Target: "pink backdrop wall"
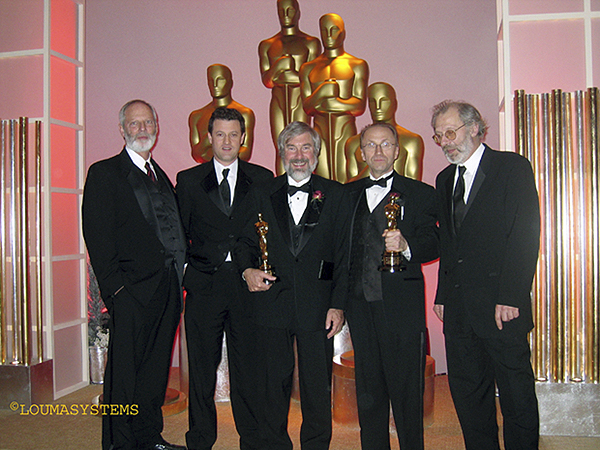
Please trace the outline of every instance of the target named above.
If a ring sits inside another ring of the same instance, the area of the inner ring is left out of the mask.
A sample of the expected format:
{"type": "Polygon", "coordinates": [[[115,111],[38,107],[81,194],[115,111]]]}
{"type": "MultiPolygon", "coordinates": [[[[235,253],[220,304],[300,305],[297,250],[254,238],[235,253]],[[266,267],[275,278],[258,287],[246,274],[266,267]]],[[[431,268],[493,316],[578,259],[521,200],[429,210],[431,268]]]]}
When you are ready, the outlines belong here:
{"type": "MultiPolygon", "coordinates": [[[[154,156],[173,179],[178,171],[195,164],[190,155],[187,121],[189,113],[210,101],[206,78],[206,67],[214,63],[223,63],[232,69],[234,81],[233,98],[254,110],[256,117],[255,139],[252,161],[274,169],[274,151],[269,133],[268,110],[270,91],[262,85],[258,65],[257,49],[259,42],[279,31],[275,0],[87,0],[86,6],[86,165],[119,152],[123,144],[117,128],[117,113],[122,104],[133,98],[143,98],[156,106],[160,120],[160,136],[154,156]]],[[[344,19],[347,33],[345,51],[369,62],[371,74],[369,82],[384,81],[393,85],[398,93],[397,123],[423,136],[426,144],[423,181],[433,184],[437,173],[447,165],[446,160],[430,138],[429,111],[434,104],[446,98],[463,99],[477,106],[491,125],[487,141],[494,148],[498,143],[496,19],[495,0],[371,0],[300,0],[300,29],[318,37],[318,19],[325,13],[335,12],[344,19]]],[[[441,325],[431,312],[436,281],[437,263],[426,268],[428,306],[432,353],[436,360],[437,372],[446,372],[441,325]]],[[[370,122],[368,112],[357,120],[359,128],[370,122]]]]}

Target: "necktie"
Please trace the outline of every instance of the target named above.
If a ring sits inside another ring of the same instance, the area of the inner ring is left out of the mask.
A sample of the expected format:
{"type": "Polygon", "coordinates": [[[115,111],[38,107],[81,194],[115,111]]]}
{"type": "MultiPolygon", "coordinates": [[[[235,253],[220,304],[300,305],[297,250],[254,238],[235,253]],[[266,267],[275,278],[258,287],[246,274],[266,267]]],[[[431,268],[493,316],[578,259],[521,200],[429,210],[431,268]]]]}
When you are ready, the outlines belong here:
{"type": "Polygon", "coordinates": [[[376,185],[381,187],[383,188],[387,187],[387,182],[393,175],[393,173],[388,176],[384,178],[381,178],[377,180],[374,180],[370,178],[367,179],[366,187],[368,188],[372,187],[376,185]]]}
{"type": "Polygon", "coordinates": [[[147,171],[147,175],[151,180],[152,182],[156,183],[157,180],[155,175],[148,161],[147,163],[146,161],[145,168],[147,171]]]}
{"type": "Polygon", "coordinates": [[[219,191],[224,205],[227,211],[230,209],[231,197],[230,187],[227,178],[227,177],[230,170],[231,169],[227,168],[222,170],[223,178],[219,186],[219,191]]]}
{"type": "Polygon", "coordinates": [[[466,206],[464,201],[465,187],[464,178],[464,174],[466,170],[466,166],[458,166],[459,176],[454,190],[453,197],[453,212],[454,228],[457,233],[460,229],[461,224],[464,217],[465,209],[466,206]]]}
{"type": "Polygon", "coordinates": [[[308,182],[301,186],[294,186],[288,185],[288,195],[292,196],[298,192],[299,191],[310,193],[310,182],[309,184],[308,182]]]}

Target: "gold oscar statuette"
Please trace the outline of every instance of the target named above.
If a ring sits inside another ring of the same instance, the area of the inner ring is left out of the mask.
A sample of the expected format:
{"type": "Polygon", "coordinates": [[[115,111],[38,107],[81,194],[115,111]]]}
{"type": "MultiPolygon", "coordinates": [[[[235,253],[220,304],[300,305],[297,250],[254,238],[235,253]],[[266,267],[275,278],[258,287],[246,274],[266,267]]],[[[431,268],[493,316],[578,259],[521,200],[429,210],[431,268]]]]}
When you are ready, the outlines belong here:
{"type": "MultiPolygon", "coordinates": [[[[274,275],[274,270],[271,266],[268,261],[268,257],[267,242],[266,236],[269,230],[269,226],[267,222],[263,220],[262,213],[258,213],[258,222],[255,223],[255,227],[256,231],[259,236],[259,245],[261,253],[261,263],[259,269],[265,273],[270,275],[274,275]]],[[[265,279],[265,283],[268,284],[273,283],[270,281],[265,279]]]]}
{"type": "MultiPolygon", "coordinates": [[[[404,262],[404,258],[401,252],[391,251],[386,251],[383,253],[381,266],[379,267],[379,271],[393,273],[402,271],[406,269],[404,262]]],[[[401,210],[402,206],[398,204],[399,196],[396,192],[390,195],[389,203],[385,207],[385,215],[387,219],[387,229],[391,231],[397,230],[397,218],[401,210]]]]}

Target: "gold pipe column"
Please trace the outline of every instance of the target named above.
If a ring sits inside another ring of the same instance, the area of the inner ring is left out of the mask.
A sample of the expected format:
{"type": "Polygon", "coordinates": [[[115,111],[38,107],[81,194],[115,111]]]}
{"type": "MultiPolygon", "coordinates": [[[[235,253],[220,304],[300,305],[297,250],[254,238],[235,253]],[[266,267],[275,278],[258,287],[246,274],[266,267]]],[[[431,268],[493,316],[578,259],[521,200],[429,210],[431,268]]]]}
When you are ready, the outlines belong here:
{"type": "Polygon", "coordinates": [[[516,152],[519,154],[524,156],[524,152],[526,147],[526,140],[525,133],[526,135],[525,118],[525,95],[524,90],[516,90],[514,96],[515,94],[514,103],[514,109],[516,130],[516,134],[515,138],[516,142],[516,152]]]}
{"type": "Polygon", "coordinates": [[[600,251],[599,192],[599,180],[600,172],[599,168],[600,148],[600,100],[598,88],[588,88],[588,120],[589,146],[590,150],[589,157],[589,169],[585,172],[590,184],[588,188],[589,208],[589,219],[590,231],[587,242],[590,253],[587,263],[590,268],[590,279],[591,285],[586,297],[588,312],[588,322],[589,326],[587,340],[589,352],[587,352],[588,360],[587,367],[591,380],[596,383],[600,382],[600,251]]]}
{"type": "Polygon", "coordinates": [[[18,364],[22,362],[20,349],[19,322],[19,300],[17,287],[20,285],[20,268],[18,262],[20,253],[18,243],[20,241],[19,237],[18,214],[19,211],[17,191],[18,187],[18,180],[16,140],[16,120],[10,120],[10,127],[9,174],[9,183],[10,187],[9,198],[9,215],[10,219],[8,232],[10,249],[11,277],[12,297],[11,295],[13,343],[12,344],[12,364],[18,364]]]}
{"type": "Polygon", "coordinates": [[[20,119],[20,185],[20,220],[21,230],[20,234],[21,250],[21,282],[19,288],[21,296],[21,337],[23,361],[25,365],[30,365],[30,333],[29,294],[30,288],[29,283],[30,279],[29,260],[29,238],[28,215],[28,198],[29,194],[28,183],[28,119],[22,116],[20,119]]]}
{"type": "Polygon", "coordinates": [[[0,364],[5,364],[7,353],[6,326],[5,313],[5,296],[4,292],[6,268],[5,251],[5,233],[6,229],[5,224],[6,185],[5,174],[6,142],[6,121],[2,120],[0,123],[0,190],[1,195],[0,200],[0,364]]]}
{"type": "Polygon", "coordinates": [[[41,228],[41,157],[41,121],[36,121],[35,124],[35,227],[36,257],[36,291],[35,289],[36,297],[35,302],[36,306],[37,350],[37,359],[40,364],[44,360],[43,337],[43,319],[42,296],[42,251],[41,228]]]}

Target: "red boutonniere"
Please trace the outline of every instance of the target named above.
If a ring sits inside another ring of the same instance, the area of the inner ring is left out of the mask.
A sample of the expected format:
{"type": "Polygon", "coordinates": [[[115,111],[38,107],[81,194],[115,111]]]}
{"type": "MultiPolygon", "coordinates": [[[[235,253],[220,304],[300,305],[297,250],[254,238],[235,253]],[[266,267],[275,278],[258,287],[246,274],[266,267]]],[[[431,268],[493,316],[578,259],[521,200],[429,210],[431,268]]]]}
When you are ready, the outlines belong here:
{"type": "Polygon", "coordinates": [[[324,195],[324,194],[319,190],[313,192],[312,199],[313,202],[321,202],[323,201],[325,196],[324,195]]]}
{"type": "Polygon", "coordinates": [[[392,201],[397,201],[400,197],[398,193],[394,192],[392,192],[389,197],[389,200],[392,201]]]}

